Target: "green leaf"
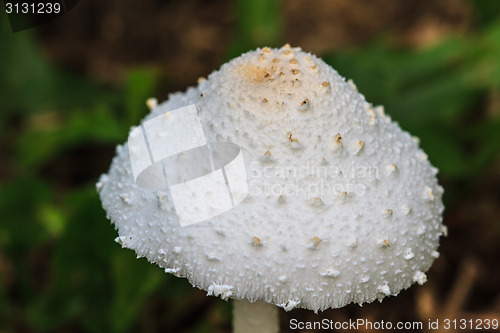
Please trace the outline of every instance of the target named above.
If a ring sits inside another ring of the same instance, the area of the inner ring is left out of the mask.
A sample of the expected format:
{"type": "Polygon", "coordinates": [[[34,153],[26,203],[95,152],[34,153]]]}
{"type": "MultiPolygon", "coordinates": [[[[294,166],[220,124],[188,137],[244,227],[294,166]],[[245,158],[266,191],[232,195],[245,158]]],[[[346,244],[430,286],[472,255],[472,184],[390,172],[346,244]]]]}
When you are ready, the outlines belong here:
{"type": "Polygon", "coordinates": [[[281,7],[282,3],[278,0],[238,0],[236,3],[236,14],[238,18],[237,23],[237,32],[229,49],[228,59],[233,58],[252,49],[265,46],[276,47],[282,42],[283,28],[282,10],[281,7]]]}
{"type": "Polygon", "coordinates": [[[127,331],[137,319],[148,297],[158,288],[165,277],[165,273],[158,267],[151,264],[144,259],[137,260],[133,252],[120,249],[113,258],[112,267],[112,281],[114,293],[113,301],[111,305],[111,317],[113,332],[119,333],[127,331]]]}
{"type": "Polygon", "coordinates": [[[40,214],[42,207],[48,204],[50,197],[50,189],[47,183],[40,180],[28,177],[13,180],[1,184],[0,189],[0,216],[2,216],[2,223],[0,223],[0,246],[10,251],[19,250],[23,251],[30,248],[41,244],[48,239],[49,234],[43,224],[40,214]]]}
{"type": "MultiPolygon", "coordinates": [[[[30,127],[21,134],[17,144],[17,154],[20,167],[24,170],[36,168],[63,151],[81,144],[88,144],[89,142],[108,143],[114,145],[123,141],[126,139],[128,130],[121,126],[111,111],[107,106],[99,104],[92,109],[88,110],[75,110],[70,114],[65,116],[60,113],[54,113],[48,118],[54,118],[45,124],[30,127]]],[[[33,118],[38,120],[43,114],[33,118]]]]}
{"type": "Polygon", "coordinates": [[[156,74],[154,70],[150,69],[141,69],[134,69],[127,73],[126,82],[124,96],[125,94],[125,101],[124,108],[125,112],[124,123],[127,129],[131,126],[139,124],[138,123],[148,112],[146,105],[146,100],[151,97],[154,96],[156,87],[156,74]]]}

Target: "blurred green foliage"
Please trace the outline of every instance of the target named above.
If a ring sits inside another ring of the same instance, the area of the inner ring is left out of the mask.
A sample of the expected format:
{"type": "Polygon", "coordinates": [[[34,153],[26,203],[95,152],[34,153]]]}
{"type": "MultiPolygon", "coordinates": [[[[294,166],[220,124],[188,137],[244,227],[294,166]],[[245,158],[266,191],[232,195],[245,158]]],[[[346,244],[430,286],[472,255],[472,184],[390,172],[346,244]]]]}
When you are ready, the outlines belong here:
{"type": "Polygon", "coordinates": [[[0,122],[2,149],[9,149],[10,158],[6,165],[9,178],[1,180],[0,193],[0,331],[16,331],[21,328],[43,332],[71,328],[91,332],[125,332],[137,327],[137,319],[144,310],[145,301],[154,293],[175,305],[192,288],[186,281],[164,274],[162,270],[142,260],[137,260],[132,251],[122,251],[113,240],[117,236],[102,209],[94,187],[95,179],[82,186],[65,189],[56,188],[57,179],[45,179],[42,170],[50,161],[67,152],[92,143],[98,143],[112,147],[124,141],[131,125],[135,124],[148,112],[144,101],[155,94],[156,77],[154,71],[147,68],[130,69],[122,89],[114,89],[103,87],[53,65],[44,58],[31,30],[15,34],[9,33],[4,16],[0,17],[2,25],[0,44],[0,122]]]}
{"type": "Polygon", "coordinates": [[[230,47],[228,53],[227,60],[234,58],[245,52],[263,46],[280,47],[281,37],[283,33],[283,25],[281,5],[281,1],[257,0],[237,0],[235,9],[238,17],[236,30],[236,34],[230,47]]]}
{"type": "MultiPolygon", "coordinates": [[[[137,331],[146,316],[148,300],[161,299],[177,306],[168,310],[167,320],[177,317],[189,306],[185,296],[191,288],[185,280],[172,277],[143,259],[137,261],[132,251],[123,250],[113,241],[117,234],[105,216],[94,188],[95,179],[86,180],[84,185],[60,187],[58,180],[44,175],[44,168],[60,156],[86,145],[99,144],[111,149],[126,140],[130,126],[136,124],[146,113],[145,99],[156,94],[157,72],[147,68],[130,69],[122,88],[104,87],[46,61],[31,30],[10,34],[4,17],[0,15],[2,32],[0,40],[0,128],[1,148],[9,154],[0,188],[0,331],[13,331],[20,328],[41,332],[72,330],[94,332],[120,332],[137,331]]],[[[490,14],[489,6],[498,7],[498,2],[474,1],[478,16],[484,17],[474,34],[464,38],[450,38],[433,47],[421,50],[404,50],[391,48],[385,41],[376,41],[367,47],[325,55],[324,59],[345,76],[352,79],[370,102],[383,105],[388,113],[412,134],[420,137],[423,148],[440,171],[440,176],[448,185],[477,178],[487,169],[500,150],[500,102],[489,108],[489,101],[500,98],[500,22],[490,14]]],[[[278,2],[240,0],[239,5],[239,32],[229,52],[233,55],[258,46],[279,44],[282,31],[278,2]]],[[[193,331],[210,332],[210,326],[193,324],[193,331]]],[[[223,316],[229,317],[229,304],[220,301],[223,316]]]]}
{"type": "Polygon", "coordinates": [[[406,130],[420,138],[422,147],[428,154],[431,160],[445,177],[473,177],[483,170],[500,149],[500,117],[483,114],[481,102],[488,98],[489,94],[497,94],[500,86],[500,25],[495,25],[476,36],[466,39],[451,38],[432,48],[419,51],[393,50],[381,44],[372,45],[360,51],[352,51],[328,56],[324,58],[344,76],[352,79],[368,101],[385,106],[386,111],[406,130]]]}

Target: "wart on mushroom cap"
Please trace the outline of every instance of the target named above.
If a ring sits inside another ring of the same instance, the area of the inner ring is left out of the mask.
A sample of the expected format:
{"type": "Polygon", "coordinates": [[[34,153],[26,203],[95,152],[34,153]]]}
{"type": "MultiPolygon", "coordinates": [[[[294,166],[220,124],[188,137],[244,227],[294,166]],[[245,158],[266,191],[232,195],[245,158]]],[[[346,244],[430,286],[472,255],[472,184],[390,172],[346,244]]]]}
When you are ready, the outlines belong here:
{"type": "Polygon", "coordinates": [[[195,286],[222,298],[260,300],[280,306],[287,310],[297,307],[315,310],[341,307],[351,302],[362,303],[394,295],[416,282],[422,285],[426,280],[425,273],[438,255],[436,251],[443,231],[442,218],[443,206],[441,198],[443,191],[436,179],[437,170],[429,163],[415,141],[384,113],[382,108],[373,108],[355,88],[320,59],[297,48],[284,47],[280,49],[259,49],[245,54],[229,62],[184,93],[172,94],[167,101],[153,107],[148,119],[168,111],[192,104],[196,104],[208,142],[227,141],[240,145],[244,157],[250,191],[248,197],[233,209],[207,221],[184,227],[179,226],[169,191],[150,191],[135,185],[131,170],[127,145],[119,146],[108,174],[102,176],[98,186],[103,206],[119,233],[118,242],[177,276],[186,277],[195,286]]]}

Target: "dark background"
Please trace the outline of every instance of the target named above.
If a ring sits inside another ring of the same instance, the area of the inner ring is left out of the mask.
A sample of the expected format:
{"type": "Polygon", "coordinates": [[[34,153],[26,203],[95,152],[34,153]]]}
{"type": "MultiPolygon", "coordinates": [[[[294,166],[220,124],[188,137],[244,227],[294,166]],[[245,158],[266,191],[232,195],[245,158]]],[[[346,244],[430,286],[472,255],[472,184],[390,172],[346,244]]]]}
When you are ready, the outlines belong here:
{"type": "Polygon", "coordinates": [[[500,1],[477,0],[403,1],[381,0],[201,1],[180,1],[82,0],[72,11],[50,23],[13,34],[3,9],[0,18],[0,332],[231,332],[231,303],[215,298],[168,274],[115,243],[116,232],[106,219],[94,186],[100,174],[107,171],[116,145],[125,141],[131,125],[136,125],[147,112],[145,99],[153,96],[164,101],[171,92],[184,90],[231,58],[259,46],[281,46],[287,42],[319,55],[347,78],[351,78],[370,102],[381,105],[404,129],[421,138],[421,145],[439,171],[439,180],[445,189],[445,221],[450,235],[441,241],[441,256],[431,268],[426,285],[414,286],[395,297],[363,306],[353,305],[316,314],[306,310],[280,311],[281,329],[287,332],[289,319],[316,320],[327,318],[337,321],[362,318],[374,321],[425,321],[436,318],[469,319],[500,318],[500,1]]]}

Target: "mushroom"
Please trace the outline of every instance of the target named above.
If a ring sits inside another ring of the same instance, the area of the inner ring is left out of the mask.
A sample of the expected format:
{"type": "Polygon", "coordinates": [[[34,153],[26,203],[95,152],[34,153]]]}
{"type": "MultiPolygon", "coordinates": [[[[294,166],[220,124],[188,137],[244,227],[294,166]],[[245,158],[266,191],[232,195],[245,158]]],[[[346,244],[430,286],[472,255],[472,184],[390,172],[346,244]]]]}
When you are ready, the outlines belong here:
{"type": "Polygon", "coordinates": [[[192,285],[224,299],[234,299],[234,328],[236,332],[274,332],[278,330],[276,305],[288,311],[296,307],[316,311],[342,307],[353,302],[362,304],[397,294],[414,283],[423,284],[426,280],[425,273],[438,255],[439,238],[446,230],[442,223],[442,188],[437,181],[437,169],[432,166],[416,141],[385,114],[382,107],[372,107],[351,81],[347,81],[332,68],[313,55],[286,45],[279,49],[264,48],[249,52],[229,62],[187,91],[170,95],[168,100],[153,107],[145,121],[189,105],[196,107],[207,142],[231,142],[241,148],[248,182],[248,196],[231,209],[200,222],[181,227],[169,188],[152,190],[137,185],[133,177],[127,143],[119,146],[108,173],[100,178],[97,186],[104,209],[118,231],[117,242],[179,277],[187,278],[192,285]]]}

